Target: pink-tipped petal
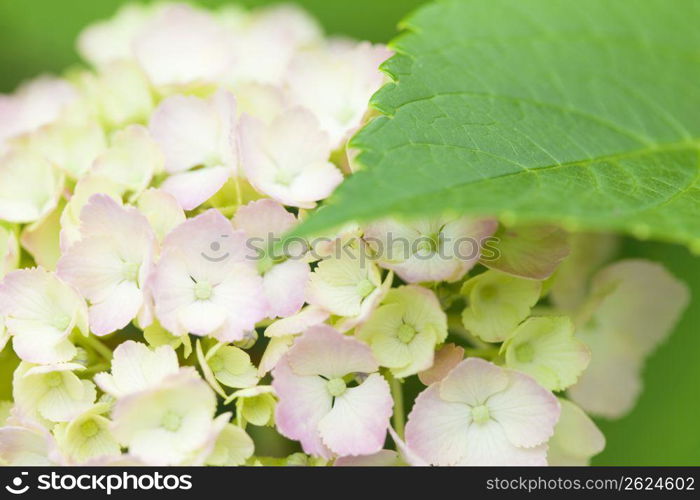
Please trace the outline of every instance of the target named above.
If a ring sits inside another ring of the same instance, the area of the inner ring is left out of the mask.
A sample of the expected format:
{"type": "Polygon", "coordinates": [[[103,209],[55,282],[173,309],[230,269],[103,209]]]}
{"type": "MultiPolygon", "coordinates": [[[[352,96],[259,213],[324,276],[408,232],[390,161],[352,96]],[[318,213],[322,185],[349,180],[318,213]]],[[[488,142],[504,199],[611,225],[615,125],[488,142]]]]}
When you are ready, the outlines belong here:
{"type": "Polygon", "coordinates": [[[409,448],[422,459],[433,465],[455,465],[464,457],[469,444],[468,433],[471,423],[471,409],[465,404],[445,401],[441,399],[438,385],[433,385],[425,390],[417,397],[412,410],[409,415],[406,427],[406,442],[409,448]]]}
{"type": "Polygon", "coordinates": [[[288,363],[287,359],[283,358],[276,366],[273,371],[273,387],[279,398],[275,411],[275,422],[280,433],[291,439],[299,440],[305,452],[323,457],[330,458],[333,454],[322,442],[318,428],[318,423],[331,409],[332,399],[326,388],[326,380],[316,375],[300,376],[294,373],[288,363]]]}
{"type": "Polygon", "coordinates": [[[287,355],[289,364],[296,375],[321,375],[329,379],[345,376],[350,373],[371,373],[378,370],[378,366],[369,346],[351,337],[345,336],[328,325],[319,325],[311,328],[303,335],[297,339],[287,355]]]}
{"type": "Polygon", "coordinates": [[[270,307],[268,317],[288,317],[299,312],[305,300],[305,289],[310,273],[309,264],[300,261],[288,260],[271,268],[264,276],[264,287],[267,300],[270,307]]]}
{"type": "Polygon", "coordinates": [[[503,391],[495,394],[489,398],[488,404],[491,415],[502,427],[508,439],[514,446],[523,447],[532,447],[544,443],[553,433],[554,427],[559,418],[560,412],[560,406],[556,398],[552,393],[541,386],[530,376],[514,371],[509,371],[509,386],[503,391]]]}
{"type": "Polygon", "coordinates": [[[215,166],[192,171],[177,173],[167,178],[160,187],[164,191],[172,195],[178,202],[184,210],[191,210],[199,206],[213,196],[225,183],[231,174],[230,170],[226,167],[222,166],[215,166]]]}
{"type": "Polygon", "coordinates": [[[388,383],[381,375],[375,373],[371,375],[357,387],[348,388],[343,395],[335,398],[332,410],[319,421],[318,427],[324,444],[338,455],[366,455],[378,452],[383,446],[392,411],[393,404],[388,383]]]}
{"type": "Polygon", "coordinates": [[[489,397],[496,393],[504,390],[508,387],[509,379],[507,372],[498,366],[478,358],[467,358],[450,371],[446,377],[440,382],[439,387],[440,396],[448,401],[465,403],[474,406],[484,404],[489,397]]]}
{"type": "Polygon", "coordinates": [[[280,238],[297,223],[296,217],[285,209],[281,204],[271,199],[263,199],[250,202],[237,210],[233,220],[234,227],[244,231],[249,238],[258,238],[269,242],[270,236],[280,238]]]}

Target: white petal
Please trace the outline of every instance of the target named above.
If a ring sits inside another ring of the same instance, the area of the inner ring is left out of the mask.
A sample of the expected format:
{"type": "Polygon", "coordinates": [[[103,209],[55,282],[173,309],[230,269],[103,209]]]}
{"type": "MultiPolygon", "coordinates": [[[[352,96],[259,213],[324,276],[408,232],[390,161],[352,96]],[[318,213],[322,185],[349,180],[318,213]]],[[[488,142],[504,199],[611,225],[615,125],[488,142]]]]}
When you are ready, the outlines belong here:
{"type": "Polygon", "coordinates": [[[530,448],[515,447],[508,439],[502,427],[496,422],[492,420],[480,425],[476,424],[470,426],[467,432],[468,445],[465,454],[457,465],[466,466],[542,466],[547,465],[546,458],[547,448],[546,444],[530,448]]]}
{"type": "Polygon", "coordinates": [[[509,373],[510,382],[507,388],[501,392],[493,395],[488,399],[487,405],[492,418],[502,426],[506,436],[513,445],[523,447],[532,447],[546,442],[553,433],[554,427],[559,418],[560,412],[560,406],[553,394],[542,387],[533,378],[515,371],[509,373]]]}
{"type": "Polygon", "coordinates": [[[441,397],[448,401],[465,403],[471,406],[483,405],[492,395],[504,390],[508,386],[509,378],[505,370],[479,358],[468,358],[460,363],[448,373],[446,377],[438,384],[441,397]]]}
{"type": "Polygon", "coordinates": [[[372,374],[363,382],[359,386],[347,389],[343,395],[335,398],[332,410],[321,419],[318,426],[324,444],[339,455],[366,455],[378,452],[383,446],[392,411],[393,404],[388,383],[380,374],[372,374]]]}

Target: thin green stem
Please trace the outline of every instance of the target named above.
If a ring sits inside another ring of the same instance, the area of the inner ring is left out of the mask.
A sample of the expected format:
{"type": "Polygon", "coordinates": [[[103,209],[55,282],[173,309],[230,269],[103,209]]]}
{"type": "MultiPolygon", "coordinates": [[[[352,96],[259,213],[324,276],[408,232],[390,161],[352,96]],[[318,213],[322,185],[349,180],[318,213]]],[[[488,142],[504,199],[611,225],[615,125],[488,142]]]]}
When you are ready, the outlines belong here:
{"type": "Polygon", "coordinates": [[[104,362],[89,367],[85,370],[79,373],[82,375],[93,375],[100,372],[107,371],[110,369],[110,363],[104,362]]]}
{"type": "Polygon", "coordinates": [[[487,360],[492,361],[499,355],[499,349],[496,347],[491,347],[489,348],[479,348],[475,349],[469,348],[465,348],[465,355],[472,357],[479,357],[487,360]]]}
{"type": "Polygon", "coordinates": [[[394,410],[392,419],[394,428],[401,439],[404,439],[405,419],[405,413],[402,386],[402,382],[389,374],[392,397],[394,401],[394,410]]]}
{"type": "Polygon", "coordinates": [[[78,336],[77,342],[83,346],[88,348],[96,352],[103,358],[108,362],[111,362],[112,356],[112,350],[104,344],[93,335],[84,336],[80,335],[82,336],[78,336]]]}

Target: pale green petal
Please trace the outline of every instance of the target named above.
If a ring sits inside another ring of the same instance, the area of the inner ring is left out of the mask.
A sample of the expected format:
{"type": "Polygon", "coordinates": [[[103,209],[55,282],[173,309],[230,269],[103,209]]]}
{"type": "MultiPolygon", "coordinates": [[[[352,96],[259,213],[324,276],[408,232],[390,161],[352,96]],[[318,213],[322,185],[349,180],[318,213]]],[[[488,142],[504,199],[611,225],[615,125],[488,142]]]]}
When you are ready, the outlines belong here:
{"type": "Polygon", "coordinates": [[[260,361],[258,369],[258,376],[263,377],[268,372],[273,369],[282,356],[287,352],[293,343],[295,337],[293,334],[271,338],[260,361]]]}
{"type": "Polygon", "coordinates": [[[412,361],[412,354],[408,345],[397,338],[394,334],[389,335],[377,335],[372,338],[371,343],[372,351],[380,365],[392,368],[401,368],[409,365],[412,361]]]}
{"type": "Polygon", "coordinates": [[[617,262],[603,269],[594,277],[591,295],[594,301],[602,297],[593,317],[602,329],[618,332],[625,335],[636,344],[642,354],[647,355],[670,334],[688,304],[690,294],[687,286],[659,264],[639,259],[629,259],[617,262]]]}
{"type": "Polygon", "coordinates": [[[85,380],[81,380],[71,373],[63,372],[64,384],[61,386],[47,391],[38,403],[37,409],[44,418],[56,422],[68,421],[78,414],[84,411],[92,405],[96,398],[96,393],[95,386],[92,382],[85,380]]]}
{"type": "Polygon", "coordinates": [[[403,304],[387,304],[381,306],[374,311],[366,322],[357,328],[356,335],[359,339],[369,342],[376,336],[389,336],[393,335],[403,322],[403,315],[405,310],[403,304]]]}
{"type": "Polygon", "coordinates": [[[94,114],[108,127],[120,127],[129,123],[146,121],[153,107],[153,100],[147,78],[133,62],[124,61],[113,61],[101,68],[98,76],[85,72],[77,82],[86,98],[88,104],[92,109],[94,114]]]}
{"type": "Polygon", "coordinates": [[[592,420],[580,408],[570,401],[560,398],[561,412],[559,420],[554,429],[554,434],[548,443],[548,464],[552,466],[579,466],[588,465],[591,457],[601,452],[605,446],[605,437],[592,420]]]}
{"type": "Polygon", "coordinates": [[[243,464],[249,458],[254,454],[254,444],[252,439],[246,434],[244,430],[232,424],[227,424],[219,435],[213,451],[206,460],[207,465],[224,466],[235,466],[243,464]]]}
{"type": "Polygon", "coordinates": [[[52,271],[56,269],[56,265],[61,255],[60,244],[60,217],[66,203],[62,200],[55,209],[45,217],[38,221],[25,227],[22,232],[21,237],[22,246],[31,254],[37,264],[48,270],[52,271]]]}
{"type": "Polygon", "coordinates": [[[110,180],[118,185],[125,191],[129,191],[138,195],[147,187],[151,180],[152,176],[163,168],[164,158],[157,144],[150,136],[146,128],[139,125],[132,125],[114,134],[111,147],[97,157],[92,168],[93,174],[110,180]]]}
{"type": "Polygon", "coordinates": [[[176,350],[183,342],[183,338],[173,335],[156,321],[155,321],[143,330],[144,338],[153,349],[165,345],[167,345],[176,350]]]}
{"type": "Polygon", "coordinates": [[[250,360],[250,356],[243,350],[234,346],[222,346],[211,356],[207,356],[207,361],[217,379],[223,384],[229,387],[238,388],[244,388],[253,386],[258,382],[257,370],[250,360]]]}
{"type": "Polygon", "coordinates": [[[64,426],[62,432],[58,433],[54,430],[60,451],[75,463],[83,463],[91,459],[115,457],[120,455],[121,449],[109,430],[110,421],[91,409],[80,415],[64,426]]]}
{"type": "Polygon", "coordinates": [[[41,128],[29,139],[29,144],[32,149],[40,153],[54,165],[61,169],[70,177],[74,179],[80,179],[90,168],[94,160],[108,146],[103,129],[97,123],[87,120],[62,120],[41,128]]]}
{"type": "Polygon", "coordinates": [[[590,351],[584,343],[574,337],[574,325],[568,317],[561,316],[557,317],[534,317],[527,320],[518,327],[504,345],[505,350],[506,366],[533,376],[541,385],[550,390],[560,391],[574,384],[590,362],[590,351]]]}
{"type": "Polygon", "coordinates": [[[614,235],[583,233],[574,233],[569,236],[570,255],[561,263],[553,277],[553,282],[550,293],[551,300],[557,307],[567,311],[572,311],[583,303],[588,292],[588,287],[591,275],[606,262],[613,258],[619,247],[620,238],[614,235]]]}
{"type": "Polygon", "coordinates": [[[402,367],[392,370],[393,375],[398,378],[403,378],[415,374],[432,366],[434,358],[434,353],[436,342],[435,331],[428,327],[425,331],[417,333],[411,342],[407,343],[410,354],[410,363],[402,367]]]}
{"type": "Polygon", "coordinates": [[[2,181],[0,185],[0,219],[12,222],[33,222],[43,217],[56,207],[59,198],[64,185],[64,175],[46,159],[37,152],[26,149],[16,149],[0,157],[0,177],[2,181]]]}
{"type": "Polygon", "coordinates": [[[274,421],[274,409],[276,405],[276,401],[274,397],[271,393],[263,393],[258,395],[250,397],[242,397],[237,399],[236,404],[236,409],[242,416],[245,421],[257,426],[273,425],[274,421]]]}
{"type": "Polygon", "coordinates": [[[644,360],[634,342],[626,336],[620,335],[616,332],[603,330],[591,324],[579,330],[576,335],[591,349],[591,360],[589,366],[583,373],[577,383],[568,389],[568,396],[588,413],[608,418],[620,418],[632,409],[642,389],[642,381],[641,372],[644,360]]]}
{"type": "Polygon", "coordinates": [[[447,318],[435,293],[427,288],[415,285],[408,285],[390,290],[383,302],[386,304],[401,304],[404,308],[404,318],[407,323],[414,325],[417,330],[422,331],[429,327],[433,329],[438,343],[444,342],[447,335],[447,318]]]}
{"type": "Polygon", "coordinates": [[[119,202],[123,193],[123,188],[116,183],[106,178],[89,174],[79,180],[74,188],[72,197],[66,205],[60,218],[61,228],[61,248],[67,248],[80,239],[80,219],[81,211],[93,194],[103,193],[108,195],[119,202]]]}
{"type": "Polygon", "coordinates": [[[14,231],[0,225],[0,279],[7,273],[17,268],[19,264],[19,257],[20,257],[18,241],[14,231]]]}
{"type": "Polygon", "coordinates": [[[540,281],[520,278],[511,276],[492,269],[465,282],[462,288],[462,293],[468,297],[469,305],[463,312],[462,318],[465,327],[472,333],[487,342],[499,342],[504,340],[510,335],[517,325],[529,315],[531,309],[539,300],[542,286],[540,281]]]}
{"type": "Polygon", "coordinates": [[[12,409],[13,403],[10,401],[0,401],[0,428],[6,425],[8,417],[10,416],[10,410],[12,409]]]}
{"type": "Polygon", "coordinates": [[[160,242],[173,228],[186,219],[184,212],[175,198],[170,194],[160,189],[150,188],[145,191],[139,196],[137,204],[139,211],[147,218],[153,229],[160,242]]]}

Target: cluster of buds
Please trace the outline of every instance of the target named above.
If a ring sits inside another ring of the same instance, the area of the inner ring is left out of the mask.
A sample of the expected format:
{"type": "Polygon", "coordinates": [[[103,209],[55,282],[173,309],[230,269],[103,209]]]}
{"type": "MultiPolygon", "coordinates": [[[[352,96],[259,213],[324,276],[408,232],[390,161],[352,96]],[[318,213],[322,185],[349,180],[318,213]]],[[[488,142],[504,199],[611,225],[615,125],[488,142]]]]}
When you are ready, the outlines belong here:
{"type": "Polygon", "coordinates": [[[293,6],[282,6],[251,11],[229,8],[214,13],[179,4],[123,7],[112,19],[84,29],[77,46],[90,69],[73,69],[62,78],[41,76],[0,99],[0,388],[0,462],[5,464],[174,465],[509,465],[584,464],[604,447],[604,437],[587,414],[615,418],[631,410],[640,391],[643,361],[672,330],[689,299],[686,287],[657,264],[639,260],[615,261],[615,238],[601,235],[571,235],[551,226],[505,226],[494,219],[450,216],[353,224],[292,244],[284,237],[355,169],[355,156],[347,140],[373,116],[366,103],[386,80],[378,65],[392,54],[383,46],[325,37],[315,21],[293,6]],[[270,458],[256,451],[256,429],[265,425],[300,444],[302,452],[270,458]],[[406,386],[422,388],[407,415],[406,386]]]}

